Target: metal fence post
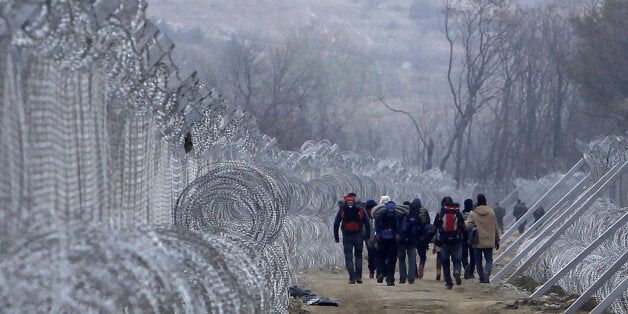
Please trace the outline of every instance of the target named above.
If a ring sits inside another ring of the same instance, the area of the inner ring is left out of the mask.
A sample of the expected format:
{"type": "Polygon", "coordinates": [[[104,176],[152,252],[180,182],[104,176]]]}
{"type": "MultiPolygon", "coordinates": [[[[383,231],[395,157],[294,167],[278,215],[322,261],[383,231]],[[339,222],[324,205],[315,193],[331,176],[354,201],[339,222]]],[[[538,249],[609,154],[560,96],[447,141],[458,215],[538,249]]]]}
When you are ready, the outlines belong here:
{"type": "Polygon", "coordinates": [[[628,212],[627,212],[609,228],[602,233],[577,256],[563,267],[562,269],[555,274],[534,292],[529,298],[537,298],[544,294],[548,290],[564,276],[583,260],[601,244],[624,225],[628,219],[628,212]]]}
{"type": "MultiPolygon", "coordinates": [[[[613,275],[623,267],[628,259],[628,251],[626,251],[616,262],[612,264],[610,268],[605,271],[582,295],[565,311],[565,314],[571,314],[576,312],[605,282],[609,280],[612,275],[613,275]]],[[[626,290],[622,290],[620,292],[622,293],[626,290]]],[[[625,283],[625,279],[623,284],[625,283]]]]}

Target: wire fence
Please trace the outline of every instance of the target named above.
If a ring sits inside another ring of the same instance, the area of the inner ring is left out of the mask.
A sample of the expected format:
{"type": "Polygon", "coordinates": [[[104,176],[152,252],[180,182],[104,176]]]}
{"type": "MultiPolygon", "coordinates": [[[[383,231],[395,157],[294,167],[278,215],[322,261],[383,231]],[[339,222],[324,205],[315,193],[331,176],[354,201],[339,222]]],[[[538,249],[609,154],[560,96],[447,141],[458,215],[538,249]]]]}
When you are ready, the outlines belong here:
{"type": "MultiPolygon", "coordinates": [[[[223,99],[197,79],[196,73],[182,73],[170,57],[174,44],[145,17],[146,1],[72,1],[12,0],[0,2],[0,96],[2,100],[0,139],[0,274],[0,307],[8,311],[27,312],[143,311],[166,312],[258,313],[287,312],[287,287],[296,283],[296,272],[305,268],[343,266],[342,254],[331,233],[337,198],[353,191],[363,200],[389,194],[397,203],[419,197],[434,215],[444,194],[458,200],[469,198],[479,188],[472,184],[460,190],[448,174],[437,169],[424,172],[405,168],[395,161],[372,158],[368,152],[341,152],[334,143],[311,141],[304,143],[299,151],[284,151],[275,147],[276,140],[260,133],[254,118],[242,108],[223,99]]],[[[618,237],[609,246],[625,250],[625,237],[618,237]]],[[[584,223],[587,237],[599,232],[600,227],[584,223]]],[[[612,305],[616,312],[626,308],[625,296],[612,305]]],[[[576,280],[566,279],[565,286],[575,285],[576,280]]],[[[563,244],[550,251],[563,251],[563,244]]],[[[520,190],[532,184],[521,184],[520,190]]]]}

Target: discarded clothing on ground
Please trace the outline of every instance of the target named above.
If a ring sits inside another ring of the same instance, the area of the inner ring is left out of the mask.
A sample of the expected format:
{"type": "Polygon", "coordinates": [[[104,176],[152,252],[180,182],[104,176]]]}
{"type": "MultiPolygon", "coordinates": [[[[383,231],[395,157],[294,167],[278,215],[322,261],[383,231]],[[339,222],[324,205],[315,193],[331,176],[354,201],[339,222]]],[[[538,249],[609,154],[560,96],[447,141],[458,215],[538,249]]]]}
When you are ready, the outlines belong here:
{"type": "Polygon", "coordinates": [[[336,307],[340,306],[340,300],[335,300],[325,297],[316,297],[318,296],[310,291],[312,290],[302,288],[296,285],[294,285],[288,288],[290,296],[297,298],[309,305],[330,306],[336,306],[336,307]]]}
{"type": "Polygon", "coordinates": [[[326,297],[323,297],[319,298],[313,299],[307,302],[308,305],[331,306],[336,306],[336,307],[340,306],[340,300],[334,300],[326,297]]]}
{"type": "Polygon", "coordinates": [[[318,296],[310,291],[312,290],[302,288],[296,285],[294,285],[288,288],[290,296],[301,299],[301,301],[306,302],[313,299],[317,297],[318,296]]]}

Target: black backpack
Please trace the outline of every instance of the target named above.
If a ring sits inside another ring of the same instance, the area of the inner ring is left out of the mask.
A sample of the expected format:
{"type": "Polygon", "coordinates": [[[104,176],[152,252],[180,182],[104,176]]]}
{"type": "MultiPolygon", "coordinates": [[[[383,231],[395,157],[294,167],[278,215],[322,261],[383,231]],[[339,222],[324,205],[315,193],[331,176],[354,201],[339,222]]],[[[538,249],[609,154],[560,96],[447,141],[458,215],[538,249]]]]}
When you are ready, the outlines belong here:
{"type": "Polygon", "coordinates": [[[347,232],[356,232],[362,230],[362,222],[364,218],[364,212],[359,208],[355,206],[349,206],[345,204],[341,213],[342,225],[343,230],[347,232]]]}
{"type": "Polygon", "coordinates": [[[408,240],[418,240],[422,235],[422,227],[421,218],[418,212],[415,212],[411,209],[409,214],[405,218],[406,228],[404,233],[408,240]]]}

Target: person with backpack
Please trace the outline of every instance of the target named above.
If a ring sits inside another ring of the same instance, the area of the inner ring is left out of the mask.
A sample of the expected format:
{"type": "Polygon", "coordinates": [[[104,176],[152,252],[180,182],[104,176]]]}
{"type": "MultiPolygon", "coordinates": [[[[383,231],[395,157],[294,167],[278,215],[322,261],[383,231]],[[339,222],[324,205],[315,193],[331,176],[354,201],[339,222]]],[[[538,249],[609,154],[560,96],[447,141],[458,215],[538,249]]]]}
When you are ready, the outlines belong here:
{"type": "Polygon", "coordinates": [[[435,245],[441,246],[441,254],[440,258],[443,270],[444,279],[447,289],[452,289],[453,285],[450,267],[450,260],[453,266],[453,276],[456,281],[456,285],[461,285],[461,265],[462,241],[464,237],[464,220],[460,211],[458,203],[454,203],[450,196],[445,196],[441,202],[442,206],[440,211],[436,215],[434,220],[432,233],[435,235],[435,245]]]}
{"type": "Polygon", "coordinates": [[[490,283],[490,276],[492,269],[492,258],[493,248],[499,249],[500,234],[495,214],[493,210],[487,204],[486,197],[482,194],[477,194],[477,207],[471,213],[465,223],[465,227],[470,230],[475,226],[477,228],[478,240],[477,244],[473,244],[476,266],[481,283],[490,283]],[[487,263],[483,266],[482,255],[487,263]]]}
{"type": "MultiPolygon", "coordinates": [[[[475,270],[475,265],[474,250],[472,246],[468,244],[468,236],[467,232],[464,232],[465,237],[462,243],[462,264],[464,271],[464,279],[470,279],[475,278],[474,274],[475,270]]],[[[463,203],[463,208],[462,215],[465,221],[466,221],[473,209],[473,199],[465,199],[463,203]]]]}
{"type": "Polygon", "coordinates": [[[428,210],[422,206],[420,198],[415,198],[409,205],[409,211],[414,210],[418,212],[419,223],[422,229],[422,233],[419,237],[416,248],[419,256],[419,264],[417,274],[417,279],[422,279],[427,256],[426,255],[428,248],[430,240],[430,233],[432,228],[430,216],[428,210]]]}
{"type": "Polygon", "coordinates": [[[417,274],[416,255],[417,257],[417,247],[419,244],[419,240],[423,234],[423,227],[419,215],[419,208],[412,206],[410,202],[408,202],[408,214],[403,217],[402,221],[398,246],[399,275],[400,273],[399,283],[402,284],[407,280],[409,284],[414,284],[417,274]],[[406,256],[407,258],[407,265],[406,262],[406,256]]]}
{"type": "MultiPolygon", "coordinates": [[[[375,226],[379,260],[378,263],[379,270],[378,271],[377,282],[382,283],[385,277],[388,286],[394,286],[394,276],[396,263],[398,252],[398,242],[400,239],[400,234],[402,222],[402,218],[405,213],[400,209],[397,206],[388,196],[389,201],[376,207],[373,212],[373,216],[375,220],[375,226]]],[[[387,200],[383,196],[380,201],[387,200]]]]}
{"type": "MultiPolygon", "coordinates": [[[[525,202],[522,202],[519,198],[516,205],[515,203],[513,210],[513,215],[516,219],[518,221],[523,217],[528,210],[527,205],[526,207],[525,202]]],[[[525,226],[527,222],[527,220],[521,223],[518,228],[519,234],[523,234],[525,230],[525,226]]]]}
{"type": "Polygon", "coordinates": [[[345,262],[346,268],[349,274],[349,284],[362,283],[362,267],[363,243],[366,237],[367,242],[370,234],[370,222],[366,211],[358,206],[358,201],[355,193],[350,193],[343,197],[343,202],[339,203],[340,207],[335,217],[333,230],[335,242],[339,244],[339,234],[338,229],[341,228],[343,237],[343,247],[345,258],[345,262]]]}
{"type": "MultiPolygon", "coordinates": [[[[365,236],[367,249],[368,259],[369,278],[374,278],[377,267],[378,256],[377,249],[376,241],[374,235],[375,230],[371,227],[369,236],[365,236]]],[[[365,209],[371,223],[373,222],[372,209],[377,205],[376,201],[372,199],[368,199],[365,203],[365,209]]]]}

